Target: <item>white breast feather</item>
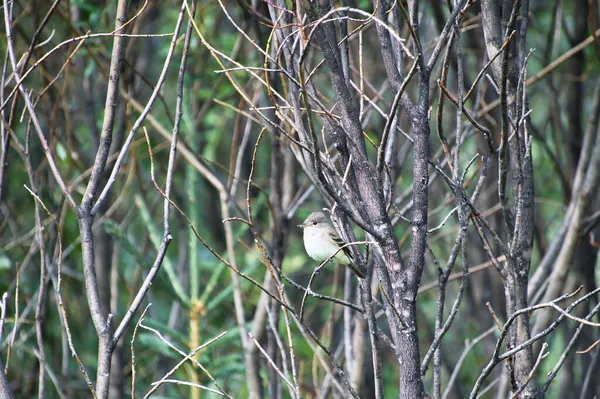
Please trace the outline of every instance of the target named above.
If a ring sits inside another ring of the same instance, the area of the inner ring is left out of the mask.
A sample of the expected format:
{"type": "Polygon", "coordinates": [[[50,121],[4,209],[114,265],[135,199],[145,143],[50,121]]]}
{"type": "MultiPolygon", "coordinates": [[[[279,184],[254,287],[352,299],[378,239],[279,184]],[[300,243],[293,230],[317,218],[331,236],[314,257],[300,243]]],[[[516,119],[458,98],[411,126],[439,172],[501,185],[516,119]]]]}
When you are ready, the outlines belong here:
{"type": "MultiPolygon", "coordinates": [[[[330,238],[326,236],[320,231],[313,233],[309,231],[313,229],[304,229],[304,244],[307,254],[313,259],[319,262],[321,262],[328,258],[337,251],[338,247],[332,242],[330,238]]],[[[349,260],[343,251],[339,251],[332,260],[343,265],[348,264],[349,260]]]]}

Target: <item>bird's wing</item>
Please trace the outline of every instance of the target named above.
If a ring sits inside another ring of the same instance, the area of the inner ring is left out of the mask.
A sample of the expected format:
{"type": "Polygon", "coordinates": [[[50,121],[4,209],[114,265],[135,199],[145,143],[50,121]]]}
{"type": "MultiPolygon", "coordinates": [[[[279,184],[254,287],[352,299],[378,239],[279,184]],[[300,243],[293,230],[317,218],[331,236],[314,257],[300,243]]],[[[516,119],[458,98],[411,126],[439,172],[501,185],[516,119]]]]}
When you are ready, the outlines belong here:
{"type": "Polygon", "coordinates": [[[353,257],[350,250],[349,251],[349,247],[344,247],[345,244],[346,246],[346,242],[333,230],[329,230],[331,231],[328,231],[329,236],[338,246],[343,248],[342,249],[343,253],[352,261],[354,261],[353,257]]]}
{"type": "Polygon", "coordinates": [[[343,246],[347,244],[334,230],[328,232],[329,236],[338,246],[342,248],[343,253],[346,255],[350,262],[347,266],[360,278],[362,279],[366,278],[364,274],[356,263],[354,258],[348,246],[343,246]]]}

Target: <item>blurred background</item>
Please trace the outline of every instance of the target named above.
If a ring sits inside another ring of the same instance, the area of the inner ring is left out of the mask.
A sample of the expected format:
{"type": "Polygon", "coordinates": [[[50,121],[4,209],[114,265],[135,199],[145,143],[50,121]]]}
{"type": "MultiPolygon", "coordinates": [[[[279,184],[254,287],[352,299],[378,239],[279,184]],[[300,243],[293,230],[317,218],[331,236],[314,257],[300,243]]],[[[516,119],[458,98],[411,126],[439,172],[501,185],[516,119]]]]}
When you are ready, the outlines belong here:
{"type": "MultiPolygon", "coordinates": [[[[257,373],[264,397],[289,397],[290,391],[248,334],[283,368],[281,345],[288,347],[286,320],[279,304],[267,298],[257,285],[232,270],[236,269],[277,296],[261,246],[289,280],[281,279],[289,305],[299,313],[306,286],[316,265],[304,252],[299,225],[311,212],[332,207],[321,196],[294,157],[289,139],[259,118],[257,110],[274,118],[276,113],[265,80],[268,74],[276,92],[287,94],[286,81],[275,71],[264,72],[265,58],[257,48],[267,48],[272,39],[266,2],[197,1],[193,26],[178,1],[129,1],[128,24],[110,152],[100,188],[105,185],[128,136],[159,81],[178,18],[184,16],[170,64],[150,112],[134,136],[113,185],[92,223],[96,274],[103,312],[113,314],[115,326],[122,320],[155,260],[164,236],[164,199],[151,179],[164,191],[177,104],[177,89],[186,29],[191,29],[183,87],[177,155],[174,159],[170,200],[180,209],[171,208],[170,244],[159,271],[112,358],[110,398],[131,397],[134,367],[137,396],[143,396],[183,358],[164,341],[186,353],[226,331],[224,335],[193,356],[209,373],[187,361],[170,378],[199,384],[238,398],[250,396],[246,372],[257,373]],[[143,309],[150,304],[135,337],[135,364],[132,360],[132,333],[143,309]],[[252,356],[256,369],[248,371],[246,356],[252,356]]],[[[73,347],[93,382],[98,368],[98,340],[86,301],[79,221],[55,180],[21,95],[9,97],[16,83],[6,56],[3,69],[2,120],[3,168],[0,203],[0,295],[5,293],[1,328],[0,357],[15,398],[38,397],[40,348],[45,352],[45,397],[90,397],[85,380],[71,352],[56,291],[61,260],[61,292],[73,347]],[[39,302],[40,288],[45,286],[44,301],[39,302]],[[40,280],[40,266],[49,272],[40,280]],[[39,203],[25,186],[39,195],[39,203]]],[[[117,1],[16,1],[12,2],[12,40],[18,61],[35,43],[22,72],[36,66],[24,81],[59,171],[76,202],[81,202],[101,139],[117,1]],[[90,33],[107,35],[68,41],[90,33]]],[[[529,1],[526,49],[535,49],[528,61],[526,74],[535,183],[535,236],[530,275],[561,236],[584,143],[586,125],[592,116],[594,90],[599,74],[600,43],[589,35],[599,28],[595,1],[529,1]]],[[[489,360],[499,335],[486,303],[505,321],[503,281],[472,226],[468,262],[472,270],[464,300],[442,346],[442,375],[446,384],[456,369],[448,398],[467,398],[476,379],[489,360]],[[487,331],[463,357],[462,350],[487,331]]],[[[455,196],[432,167],[429,200],[429,247],[417,302],[419,336],[424,354],[434,338],[438,274],[432,253],[444,266],[459,229],[456,217],[446,218],[455,205],[455,196]]],[[[349,41],[351,74],[368,100],[359,102],[368,153],[374,163],[379,142],[393,98],[373,25],[349,41]]],[[[410,247],[410,211],[412,206],[411,125],[400,108],[395,148],[389,162],[394,174],[390,210],[398,243],[406,256],[410,247]]],[[[327,366],[331,361],[300,326],[290,322],[301,397],[344,397],[335,388],[327,366]]],[[[580,235],[561,294],[583,287],[580,297],[598,286],[598,198],[592,190],[580,235]]],[[[303,320],[343,366],[346,328],[358,329],[352,308],[308,295],[303,320]]],[[[548,398],[592,398],[600,392],[596,378],[600,364],[598,346],[585,354],[571,353],[547,393],[548,398]]],[[[436,83],[445,60],[449,65],[446,87],[456,96],[456,58],[453,52],[438,62],[431,79],[431,159],[442,164],[444,157],[439,135],[452,136],[456,130],[455,106],[446,99],[447,112],[438,118],[440,90],[436,83]]],[[[479,5],[477,1],[463,16],[460,27],[465,83],[467,90],[487,61],[479,5]]],[[[492,133],[492,141],[499,144],[500,114],[492,78],[482,77],[466,107],[492,133]]],[[[315,277],[310,288],[316,293],[357,304],[356,279],[340,266],[329,264],[315,277]]],[[[480,157],[488,151],[483,135],[465,121],[460,165],[466,170],[465,185],[471,191],[483,169],[480,157]]],[[[446,2],[420,1],[420,31],[424,54],[430,54],[449,14],[446,2]]],[[[497,186],[498,169],[492,162],[476,206],[484,218],[505,237],[497,186]]],[[[543,383],[580,324],[566,320],[546,339],[551,351],[536,373],[543,383]]],[[[305,58],[325,103],[335,110],[328,74],[318,49],[311,49],[305,58]]],[[[384,393],[389,397],[398,397],[399,369],[393,353],[382,343],[384,393]]],[[[162,383],[153,397],[217,397],[221,394],[179,383],[162,383]]],[[[371,397],[373,379],[367,332],[363,329],[361,350],[366,358],[359,396],[371,397]]],[[[573,347],[583,351],[599,338],[599,327],[586,326],[573,347]]],[[[495,384],[483,397],[502,397],[502,363],[485,382],[495,384]]],[[[458,265],[446,289],[447,309],[458,293],[461,273],[458,265]]],[[[584,318],[598,300],[596,296],[573,311],[584,318]]],[[[361,0],[348,2],[370,14],[374,4],[361,0]]],[[[331,138],[318,137],[320,148],[336,152],[331,138]]],[[[7,35],[2,35],[0,51],[7,54],[7,35]]],[[[414,98],[417,84],[411,81],[406,92],[414,98]]],[[[409,40],[410,32],[402,25],[397,34],[409,40]]],[[[364,232],[355,225],[356,240],[366,240],[364,232]]],[[[424,379],[427,390],[432,378],[430,371],[424,379]]],[[[361,24],[350,20],[349,31],[361,24]]],[[[400,66],[407,74],[412,62],[400,66]]],[[[374,307],[382,318],[381,302],[374,307]]],[[[377,277],[371,285],[377,296],[377,277]]]]}

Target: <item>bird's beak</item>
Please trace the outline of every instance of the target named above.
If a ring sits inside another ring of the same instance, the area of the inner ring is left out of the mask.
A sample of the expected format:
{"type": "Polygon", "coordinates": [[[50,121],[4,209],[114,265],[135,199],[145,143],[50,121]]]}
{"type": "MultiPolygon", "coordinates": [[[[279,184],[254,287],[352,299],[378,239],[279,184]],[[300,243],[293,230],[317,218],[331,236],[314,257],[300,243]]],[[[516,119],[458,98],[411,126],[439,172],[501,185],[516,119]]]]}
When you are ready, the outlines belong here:
{"type": "Polygon", "coordinates": [[[305,228],[309,226],[305,224],[300,224],[296,226],[300,228],[305,228]]]}

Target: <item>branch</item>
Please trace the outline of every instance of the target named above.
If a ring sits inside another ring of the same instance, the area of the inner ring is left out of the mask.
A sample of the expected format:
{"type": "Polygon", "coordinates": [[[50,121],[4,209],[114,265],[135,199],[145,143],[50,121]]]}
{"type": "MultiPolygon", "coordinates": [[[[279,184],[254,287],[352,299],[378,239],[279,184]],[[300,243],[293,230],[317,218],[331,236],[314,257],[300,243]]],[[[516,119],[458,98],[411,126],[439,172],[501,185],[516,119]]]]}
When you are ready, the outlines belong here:
{"type": "MultiPolygon", "coordinates": [[[[109,71],[109,76],[107,88],[102,129],[98,150],[95,159],[90,179],[86,188],[82,203],[82,208],[86,209],[90,207],[96,199],[97,193],[104,175],[104,170],[109,153],[112,140],[113,126],[116,113],[117,100],[119,95],[119,85],[121,74],[121,68],[125,45],[125,38],[117,35],[113,40],[113,46],[109,71]]],[[[117,7],[115,22],[115,32],[121,29],[126,19],[128,1],[124,0],[119,0],[117,7]]]]}
{"type": "Polygon", "coordinates": [[[111,173],[107,183],[90,212],[91,216],[95,215],[106,198],[112,186],[116,180],[116,177],[137,131],[147,116],[166,78],[166,74],[172,58],[177,41],[178,35],[182,24],[187,2],[183,1],[172,37],[171,44],[164,62],[163,68],[153,91],[144,109],[132,127],[122,147],[111,173]]]}
{"type": "MultiPolygon", "coordinates": [[[[503,360],[508,358],[518,352],[529,347],[542,338],[555,330],[565,317],[562,313],[553,323],[544,330],[517,346],[500,355],[500,350],[502,343],[506,337],[509,328],[514,321],[521,315],[527,314],[535,310],[551,307],[558,302],[576,295],[580,291],[581,287],[576,291],[562,296],[550,302],[531,306],[514,312],[503,326],[500,337],[497,342],[492,358],[486,367],[482,371],[475,384],[469,396],[470,399],[475,399],[482,386],[485,379],[491,372],[496,365],[503,360]]],[[[574,302],[563,311],[569,313],[578,305],[587,300],[600,291],[599,287],[574,302]]]]}
{"type": "MultiPolygon", "coordinates": [[[[63,180],[55,161],[34,109],[34,107],[30,97],[23,85],[19,85],[19,90],[23,98],[35,129],[47,159],[53,175],[65,197],[73,209],[77,209],[77,205],[63,180]]],[[[13,71],[16,80],[20,80],[20,76],[17,64],[12,37],[12,23],[10,19],[10,11],[12,8],[8,6],[8,0],[3,0],[4,15],[7,49],[13,71]]]]}

